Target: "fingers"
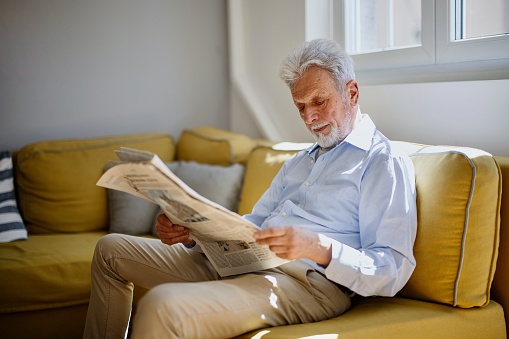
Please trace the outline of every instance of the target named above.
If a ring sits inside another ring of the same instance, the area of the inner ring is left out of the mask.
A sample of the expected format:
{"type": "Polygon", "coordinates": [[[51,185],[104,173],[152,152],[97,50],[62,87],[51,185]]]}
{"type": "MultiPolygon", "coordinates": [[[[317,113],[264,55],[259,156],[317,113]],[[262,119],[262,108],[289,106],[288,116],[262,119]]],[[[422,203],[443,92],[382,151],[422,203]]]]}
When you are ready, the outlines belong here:
{"type": "Polygon", "coordinates": [[[268,245],[271,251],[281,258],[294,259],[299,255],[301,248],[299,248],[299,239],[297,230],[293,227],[284,226],[280,227],[272,227],[259,231],[254,234],[254,238],[259,245],[268,245]]]}
{"type": "Polygon", "coordinates": [[[180,225],[174,224],[163,214],[159,214],[156,219],[157,221],[155,228],[159,237],[163,243],[170,245],[181,243],[189,245],[194,245],[195,241],[190,237],[190,232],[187,228],[180,225]]]}
{"type": "Polygon", "coordinates": [[[315,233],[301,228],[290,226],[275,226],[256,232],[254,235],[256,242],[261,245],[268,245],[270,250],[275,253],[278,257],[292,260],[294,259],[307,258],[312,260],[319,264],[328,265],[332,255],[330,242],[326,241],[326,237],[322,237],[315,233]]]}
{"type": "Polygon", "coordinates": [[[273,226],[275,227],[270,227],[263,230],[257,231],[254,235],[255,240],[262,242],[265,240],[276,238],[284,237],[287,233],[292,232],[293,232],[293,227],[279,226],[273,226]]]}
{"type": "Polygon", "coordinates": [[[157,215],[156,220],[157,224],[158,224],[165,226],[169,226],[167,227],[173,226],[173,224],[165,214],[161,213],[157,215]]]}

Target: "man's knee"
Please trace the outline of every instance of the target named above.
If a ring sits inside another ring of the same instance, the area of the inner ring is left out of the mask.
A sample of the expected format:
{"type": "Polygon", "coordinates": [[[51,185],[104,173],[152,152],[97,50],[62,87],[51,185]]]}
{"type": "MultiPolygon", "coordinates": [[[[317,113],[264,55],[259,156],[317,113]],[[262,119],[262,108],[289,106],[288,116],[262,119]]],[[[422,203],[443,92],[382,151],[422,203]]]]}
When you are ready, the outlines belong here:
{"type": "Polygon", "coordinates": [[[94,255],[103,258],[108,258],[112,252],[116,252],[121,246],[120,244],[125,240],[125,236],[121,234],[112,233],[104,236],[99,239],[96,245],[94,255]]]}
{"type": "Polygon", "coordinates": [[[160,333],[171,333],[179,337],[183,334],[182,325],[189,316],[186,312],[188,310],[186,306],[186,288],[183,288],[185,284],[174,283],[170,284],[164,284],[156,286],[149,290],[140,300],[137,306],[136,313],[133,324],[134,333],[139,333],[141,328],[143,328],[143,332],[147,337],[151,337],[148,332],[159,329],[160,333]]]}
{"type": "Polygon", "coordinates": [[[118,255],[118,252],[121,247],[120,244],[123,238],[121,234],[109,234],[100,238],[97,243],[95,249],[93,257],[92,266],[92,272],[99,270],[104,273],[112,269],[110,267],[110,259],[111,259],[118,255]]]}
{"type": "Polygon", "coordinates": [[[181,306],[185,308],[186,299],[186,289],[182,287],[186,284],[175,283],[165,284],[158,285],[150,289],[140,300],[138,308],[139,312],[148,312],[156,314],[163,314],[171,308],[172,312],[169,313],[179,313],[181,312],[176,312],[181,306]]]}

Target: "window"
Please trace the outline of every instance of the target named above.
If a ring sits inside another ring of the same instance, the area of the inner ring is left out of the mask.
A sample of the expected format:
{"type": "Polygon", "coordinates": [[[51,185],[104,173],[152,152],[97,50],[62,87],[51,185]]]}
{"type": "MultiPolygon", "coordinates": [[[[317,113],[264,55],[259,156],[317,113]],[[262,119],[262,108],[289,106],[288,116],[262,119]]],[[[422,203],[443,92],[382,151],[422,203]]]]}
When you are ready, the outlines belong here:
{"type": "Polygon", "coordinates": [[[345,1],[346,26],[345,45],[347,51],[351,54],[357,54],[384,50],[417,46],[421,45],[421,0],[365,0],[363,1],[345,1]]]}
{"type": "Polygon", "coordinates": [[[419,77],[418,81],[438,79],[445,76],[449,80],[466,80],[471,75],[478,77],[481,72],[488,78],[509,78],[509,0],[331,0],[333,4],[333,36],[353,57],[356,64],[357,73],[363,76],[367,74],[374,75],[379,82],[382,76],[392,78],[393,82],[398,79],[419,77]]]}
{"type": "Polygon", "coordinates": [[[509,4],[507,0],[472,1],[464,0],[456,0],[454,3],[455,8],[454,15],[455,35],[454,37],[456,41],[477,38],[482,38],[509,33],[509,4]]]}

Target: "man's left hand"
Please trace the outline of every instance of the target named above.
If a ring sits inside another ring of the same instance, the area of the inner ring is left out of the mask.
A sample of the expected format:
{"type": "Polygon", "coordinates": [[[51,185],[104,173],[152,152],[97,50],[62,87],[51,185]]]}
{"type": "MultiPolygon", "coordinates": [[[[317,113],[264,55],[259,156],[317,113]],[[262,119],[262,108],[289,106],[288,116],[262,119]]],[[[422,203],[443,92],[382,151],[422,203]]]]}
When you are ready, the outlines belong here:
{"type": "Polygon", "coordinates": [[[260,245],[268,245],[271,251],[275,253],[278,257],[291,260],[295,259],[308,258],[321,265],[326,266],[330,263],[332,255],[331,244],[325,237],[311,231],[301,228],[293,226],[274,226],[263,230],[257,231],[254,235],[256,242],[260,245]]]}

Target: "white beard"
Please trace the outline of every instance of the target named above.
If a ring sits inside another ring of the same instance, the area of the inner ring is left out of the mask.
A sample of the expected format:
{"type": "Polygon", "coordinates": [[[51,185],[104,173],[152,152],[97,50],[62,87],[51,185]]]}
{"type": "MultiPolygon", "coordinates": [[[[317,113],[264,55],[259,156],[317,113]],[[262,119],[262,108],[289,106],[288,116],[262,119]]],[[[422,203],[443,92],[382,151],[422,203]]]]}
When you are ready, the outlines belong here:
{"type": "Polygon", "coordinates": [[[321,147],[323,148],[327,148],[332,147],[338,144],[344,139],[341,135],[341,132],[339,128],[334,127],[330,126],[330,131],[328,134],[314,133],[312,134],[314,138],[316,143],[321,147]]]}
{"type": "MultiPolygon", "coordinates": [[[[345,139],[347,135],[351,132],[350,127],[351,126],[352,114],[347,114],[343,123],[340,128],[334,127],[330,124],[330,130],[328,134],[316,133],[312,132],[313,137],[318,145],[323,148],[329,148],[337,145],[345,139]]],[[[312,126],[312,130],[325,126],[323,125],[315,125],[317,126],[312,126]]]]}

